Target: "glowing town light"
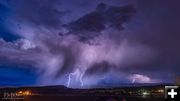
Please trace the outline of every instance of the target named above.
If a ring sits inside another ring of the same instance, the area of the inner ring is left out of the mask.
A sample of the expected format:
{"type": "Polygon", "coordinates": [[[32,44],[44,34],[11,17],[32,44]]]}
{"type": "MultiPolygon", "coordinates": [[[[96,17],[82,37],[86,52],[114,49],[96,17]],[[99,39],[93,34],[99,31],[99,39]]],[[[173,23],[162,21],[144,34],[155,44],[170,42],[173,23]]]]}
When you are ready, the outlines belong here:
{"type": "Polygon", "coordinates": [[[142,97],[146,97],[150,95],[150,92],[149,91],[144,89],[140,89],[139,92],[142,97]]]}
{"type": "Polygon", "coordinates": [[[149,94],[148,92],[143,92],[142,95],[145,96],[149,94]]]}
{"type": "Polygon", "coordinates": [[[28,90],[24,91],[20,91],[16,93],[19,95],[28,96],[28,95],[32,95],[32,93],[28,90]]]}
{"type": "Polygon", "coordinates": [[[18,94],[22,94],[24,92],[20,91],[19,90],[18,94]]]}
{"type": "Polygon", "coordinates": [[[164,90],[163,89],[159,89],[158,92],[160,93],[164,93],[164,90]]]}
{"type": "Polygon", "coordinates": [[[26,91],[22,94],[25,95],[31,95],[31,92],[30,91],[26,91]]]}

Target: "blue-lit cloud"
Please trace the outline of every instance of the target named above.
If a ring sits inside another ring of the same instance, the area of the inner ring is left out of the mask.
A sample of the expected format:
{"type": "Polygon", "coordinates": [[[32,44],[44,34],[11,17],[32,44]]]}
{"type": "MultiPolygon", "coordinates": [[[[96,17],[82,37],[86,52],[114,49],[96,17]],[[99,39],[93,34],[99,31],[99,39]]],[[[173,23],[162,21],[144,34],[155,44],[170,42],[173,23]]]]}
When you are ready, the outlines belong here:
{"type": "Polygon", "coordinates": [[[14,1],[2,0],[0,3],[1,7],[0,12],[0,37],[0,64],[6,65],[8,64],[20,66],[20,68],[0,67],[3,72],[0,73],[2,81],[0,81],[0,85],[58,85],[56,84],[65,85],[71,87],[92,87],[108,85],[109,86],[117,85],[123,83],[148,83],[171,82],[172,74],[178,75],[178,73],[173,70],[179,70],[176,64],[178,65],[179,55],[178,51],[179,51],[177,30],[173,28],[166,29],[169,25],[161,23],[166,19],[161,20],[152,14],[159,15],[159,11],[163,11],[162,15],[167,13],[165,8],[161,10],[159,7],[152,7],[147,5],[158,5],[161,3],[145,2],[142,3],[148,6],[144,7],[140,1],[129,2],[124,0],[120,1],[115,0],[111,1],[107,0],[96,0],[93,2],[79,0],[76,2],[71,2],[55,0],[48,0],[44,1],[40,0],[23,1],[25,0],[14,1]],[[16,83],[5,81],[8,78],[19,81],[16,83]],[[31,71],[31,74],[26,75],[27,71],[31,71]],[[168,34],[171,32],[177,32],[172,35],[168,34]],[[153,13],[147,16],[147,12],[153,13]],[[80,5],[88,5],[86,6],[78,6],[80,5]],[[28,78],[27,83],[25,78],[28,78]],[[159,75],[160,72],[163,75],[159,75]],[[15,76],[17,72],[17,77],[15,76]]]}

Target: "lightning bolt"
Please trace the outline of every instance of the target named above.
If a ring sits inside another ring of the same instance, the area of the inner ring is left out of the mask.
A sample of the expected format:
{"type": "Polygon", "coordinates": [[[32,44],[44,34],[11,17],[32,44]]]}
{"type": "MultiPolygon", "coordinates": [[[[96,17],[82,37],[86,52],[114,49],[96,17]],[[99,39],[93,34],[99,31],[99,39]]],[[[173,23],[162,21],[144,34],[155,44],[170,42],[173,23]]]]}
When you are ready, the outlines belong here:
{"type": "Polygon", "coordinates": [[[81,87],[84,86],[83,79],[84,72],[80,71],[80,69],[76,69],[75,71],[69,74],[68,75],[67,85],[65,86],[70,87],[72,84],[73,86],[72,81],[81,82],[80,83],[81,87]],[[74,80],[72,80],[72,79],[73,79],[74,80]]]}
{"type": "Polygon", "coordinates": [[[81,87],[84,85],[83,80],[82,81],[83,75],[84,73],[80,75],[80,79],[81,87]]]}
{"type": "Polygon", "coordinates": [[[132,83],[135,83],[136,80],[134,79],[133,78],[132,83]]]}
{"type": "Polygon", "coordinates": [[[71,86],[70,85],[71,79],[71,72],[68,76],[67,87],[71,86]]]}

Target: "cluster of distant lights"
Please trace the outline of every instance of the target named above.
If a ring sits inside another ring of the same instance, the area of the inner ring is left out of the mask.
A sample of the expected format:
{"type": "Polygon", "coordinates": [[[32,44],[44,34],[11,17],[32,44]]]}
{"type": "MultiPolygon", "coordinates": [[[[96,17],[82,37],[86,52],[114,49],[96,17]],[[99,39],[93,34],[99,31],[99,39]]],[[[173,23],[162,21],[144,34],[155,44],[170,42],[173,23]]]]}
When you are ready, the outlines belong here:
{"type": "MultiPolygon", "coordinates": [[[[146,97],[147,97],[151,95],[151,91],[143,89],[139,89],[141,90],[138,90],[137,94],[140,95],[140,96],[145,98],[146,97]]],[[[35,95],[29,90],[23,90],[25,91],[20,91],[16,92],[17,95],[22,96],[28,96],[35,95]]],[[[162,93],[160,94],[164,93],[164,89],[157,89],[159,90],[155,90],[155,92],[160,93],[162,93]]],[[[131,91],[131,93],[132,93],[132,92],[131,91]]]]}
{"type": "MultiPolygon", "coordinates": [[[[138,93],[140,94],[138,95],[141,95],[143,97],[147,97],[151,95],[151,91],[143,89],[140,89],[138,93]]],[[[159,89],[154,92],[160,93],[164,93],[164,89],[159,89]]]]}
{"type": "Polygon", "coordinates": [[[32,95],[32,92],[28,90],[24,90],[26,91],[19,91],[15,93],[18,95],[23,96],[27,96],[32,95]]]}

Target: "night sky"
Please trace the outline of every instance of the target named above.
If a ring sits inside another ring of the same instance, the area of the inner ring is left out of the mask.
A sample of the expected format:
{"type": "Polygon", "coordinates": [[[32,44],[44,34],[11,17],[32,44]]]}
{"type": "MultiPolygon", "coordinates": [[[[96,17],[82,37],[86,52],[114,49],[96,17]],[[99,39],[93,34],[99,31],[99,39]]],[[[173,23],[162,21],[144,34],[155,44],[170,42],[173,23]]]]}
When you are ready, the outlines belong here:
{"type": "Polygon", "coordinates": [[[28,86],[51,85],[63,85],[74,88],[109,86],[107,87],[118,86],[128,83],[173,83],[176,76],[180,76],[180,5],[180,0],[0,0],[0,86],[28,86]]]}

